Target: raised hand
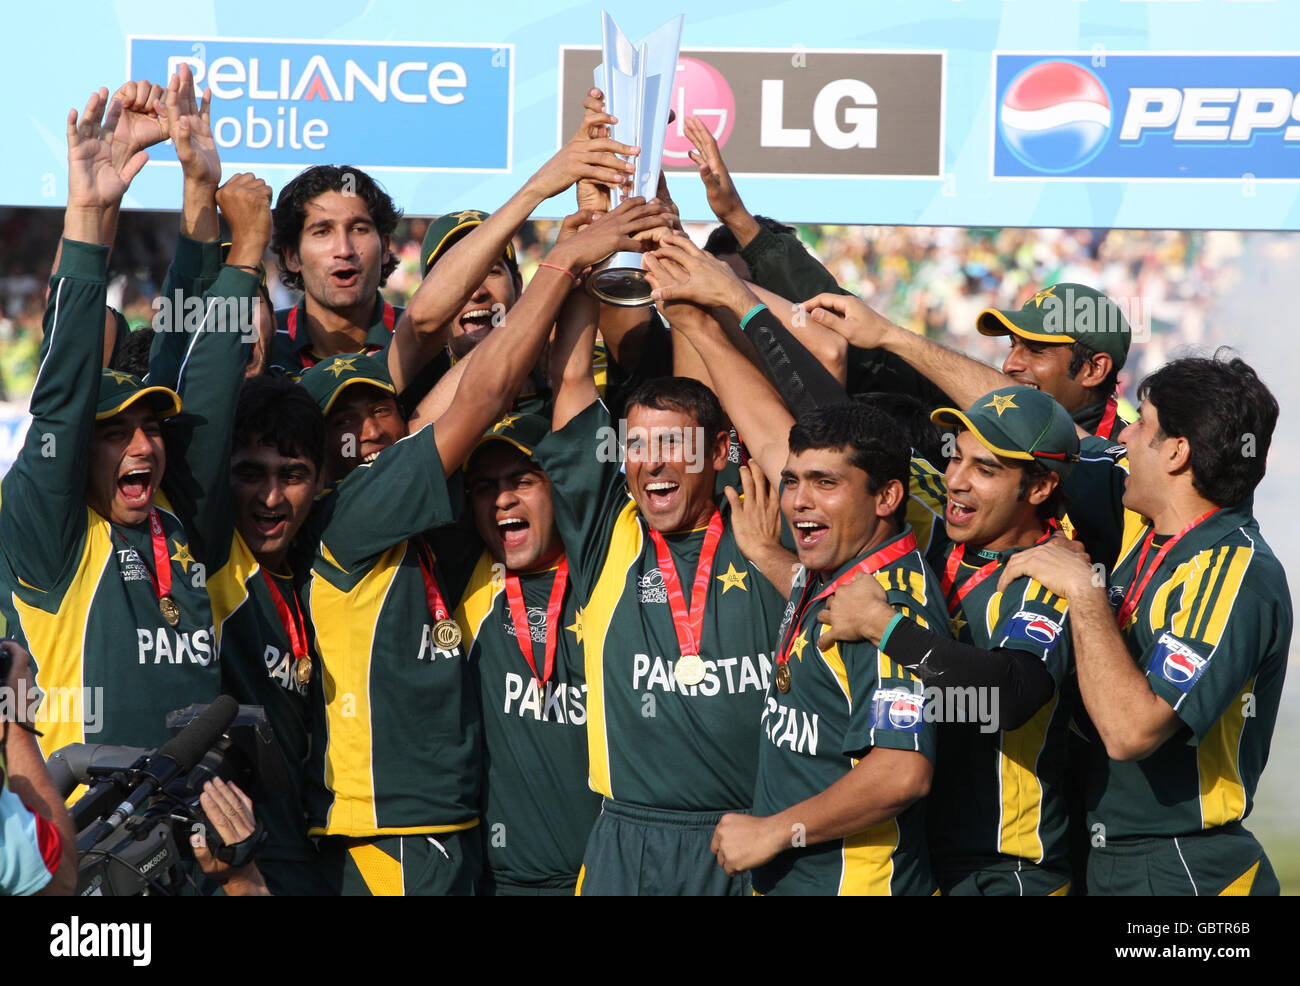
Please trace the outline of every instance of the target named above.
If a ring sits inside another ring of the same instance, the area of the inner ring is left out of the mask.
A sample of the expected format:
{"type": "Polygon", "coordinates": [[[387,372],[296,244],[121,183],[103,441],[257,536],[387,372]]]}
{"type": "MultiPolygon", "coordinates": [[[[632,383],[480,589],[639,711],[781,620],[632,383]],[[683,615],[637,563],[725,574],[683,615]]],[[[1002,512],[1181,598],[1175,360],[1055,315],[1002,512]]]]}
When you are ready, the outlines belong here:
{"type": "Polygon", "coordinates": [[[823,293],[802,303],[802,307],[809,312],[812,320],[834,331],[852,345],[864,349],[878,348],[892,324],[856,297],[835,293],[823,293]]]}
{"type": "Polygon", "coordinates": [[[114,160],[115,133],[120,117],[120,106],[117,102],[108,103],[107,89],[102,88],[90,96],[80,118],[75,110],[70,110],[67,119],[68,162],[69,166],[68,205],[69,219],[75,214],[95,217],[95,230],[78,221],[75,234],[65,226],[65,231],[70,238],[92,243],[99,242],[98,216],[106,210],[118,205],[131,182],[149,159],[145,151],[137,151],[119,165],[114,160]]]}
{"type": "Polygon", "coordinates": [[[185,181],[214,188],[220,183],[221,171],[220,159],[210,125],[211,90],[204,89],[201,103],[196,100],[192,70],[187,63],[182,62],[176,74],[172,76],[164,100],[168,131],[174,143],[178,160],[182,166],[185,181]]]}
{"type": "Polygon", "coordinates": [[[549,198],[564,191],[576,183],[584,181],[619,187],[628,186],[635,169],[634,165],[620,156],[634,156],[639,154],[639,148],[606,138],[588,139],[575,137],[559,150],[529,181],[535,193],[543,198],[549,198]]]}
{"type": "Polygon", "coordinates": [[[700,250],[683,234],[671,233],[658,236],[658,244],[647,263],[651,270],[654,289],[652,295],[658,302],[686,301],[705,307],[725,307],[742,316],[758,302],[726,263],[700,250]]]}
{"type": "Polygon", "coordinates": [[[634,237],[651,229],[667,229],[671,213],[663,204],[653,200],[648,203],[639,196],[627,199],[615,210],[594,220],[554,247],[547,258],[547,262],[577,273],[619,251],[643,251],[646,243],[634,237]]]}
{"type": "MultiPolygon", "coordinates": [[[[598,88],[591,88],[584,100],[584,117],[572,140],[592,140],[610,137],[612,133],[611,127],[618,122],[617,118],[605,112],[603,94],[598,88]]],[[[589,179],[580,179],[576,186],[577,202],[579,210],[601,213],[610,211],[610,193],[608,185],[589,179]]]]}
{"type": "Polygon", "coordinates": [[[708,204],[719,220],[728,225],[742,216],[749,217],[726,167],[715,139],[703,122],[695,117],[688,117],[683,125],[686,136],[696,148],[689,153],[690,158],[700,169],[700,176],[705,185],[708,204]]]}
{"type": "Polygon", "coordinates": [[[232,236],[232,245],[227,259],[230,264],[252,266],[259,265],[272,234],[271,189],[267,183],[249,172],[233,175],[216,193],[216,202],[230,225],[232,236]]]}
{"type": "Polygon", "coordinates": [[[160,86],[144,80],[126,82],[112,98],[121,105],[121,113],[115,131],[114,151],[119,165],[123,165],[134,153],[169,139],[168,122],[163,102],[165,90],[160,86]]]}

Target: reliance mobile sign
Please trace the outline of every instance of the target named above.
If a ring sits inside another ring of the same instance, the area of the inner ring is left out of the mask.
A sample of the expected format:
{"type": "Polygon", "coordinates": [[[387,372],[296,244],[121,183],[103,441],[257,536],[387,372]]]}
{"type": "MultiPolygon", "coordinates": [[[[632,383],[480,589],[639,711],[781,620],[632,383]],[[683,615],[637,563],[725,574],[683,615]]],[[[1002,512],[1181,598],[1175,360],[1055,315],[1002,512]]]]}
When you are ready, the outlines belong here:
{"type": "Polygon", "coordinates": [[[1300,54],[1118,54],[1100,51],[1088,54],[994,53],[994,178],[1059,178],[1081,180],[1300,180],[1300,54]]]}
{"type": "MultiPolygon", "coordinates": [[[[322,163],[351,163],[357,166],[421,171],[506,172],[510,168],[513,64],[513,45],[456,45],[228,39],[128,37],[128,76],[165,83],[184,61],[192,65],[197,89],[212,89],[212,132],[224,160],[234,164],[302,167],[322,163]]],[[[165,160],[174,156],[170,147],[153,154],[165,160]]]]}

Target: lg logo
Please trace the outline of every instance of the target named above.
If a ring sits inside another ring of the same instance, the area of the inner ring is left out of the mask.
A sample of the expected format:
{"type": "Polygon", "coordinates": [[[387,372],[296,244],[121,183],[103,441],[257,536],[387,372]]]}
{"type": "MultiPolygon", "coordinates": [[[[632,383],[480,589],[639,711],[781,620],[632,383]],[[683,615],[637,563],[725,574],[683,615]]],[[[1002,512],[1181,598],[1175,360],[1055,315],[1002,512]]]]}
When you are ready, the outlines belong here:
{"type": "MultiPolygon", "coordinates": [[[[859,79],[837,79],[822,87],[812,101],[812,127],[821,143],[833,150],[877,147],[877,96],[872,87],[859,79]],[[840,125],[841,110],[845,126],[840,125]]],[[[809,128],[785,127],[785,81],[778,79],[763,79],[761,91],[760,126],[760,145],[764,147],[811,148],[811,133],[809,128]]]]}

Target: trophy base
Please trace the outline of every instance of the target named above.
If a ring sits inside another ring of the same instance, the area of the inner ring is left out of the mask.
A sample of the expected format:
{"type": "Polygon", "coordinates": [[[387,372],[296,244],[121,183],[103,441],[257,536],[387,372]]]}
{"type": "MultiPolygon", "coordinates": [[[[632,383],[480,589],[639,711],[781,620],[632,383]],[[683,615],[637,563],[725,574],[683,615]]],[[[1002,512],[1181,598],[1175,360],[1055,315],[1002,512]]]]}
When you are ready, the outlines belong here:
{"type": "Polygon", "coordinates": [[[647,307],[652,305],[651,288],[641,264],[640,253],[620,253],[612,256],[587,275],[585,283],[587,292],[604,303],[620,307],[647,307]]]}

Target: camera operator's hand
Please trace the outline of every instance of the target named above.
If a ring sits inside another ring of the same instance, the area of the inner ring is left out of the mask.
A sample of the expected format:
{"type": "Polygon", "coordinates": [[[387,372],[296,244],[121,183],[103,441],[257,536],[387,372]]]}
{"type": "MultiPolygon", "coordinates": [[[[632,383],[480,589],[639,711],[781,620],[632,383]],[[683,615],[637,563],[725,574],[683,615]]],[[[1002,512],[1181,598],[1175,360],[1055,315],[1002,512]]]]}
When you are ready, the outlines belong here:
{"type": "MultiPolygon", "coordinates": [[[[232,846],[252,836],[257,827],[252,801],[237,785],[215,778],[205,784],[200,803],[209,822],[227,846],[232,846]]],[[[197,828],[191,835],[191,845],[202,872],[222,885],[224,892],[229,896],[271,895],[254,861],[240,867],[235,867],[216,859],[207,846],[203,828],[197,828]]]]}

